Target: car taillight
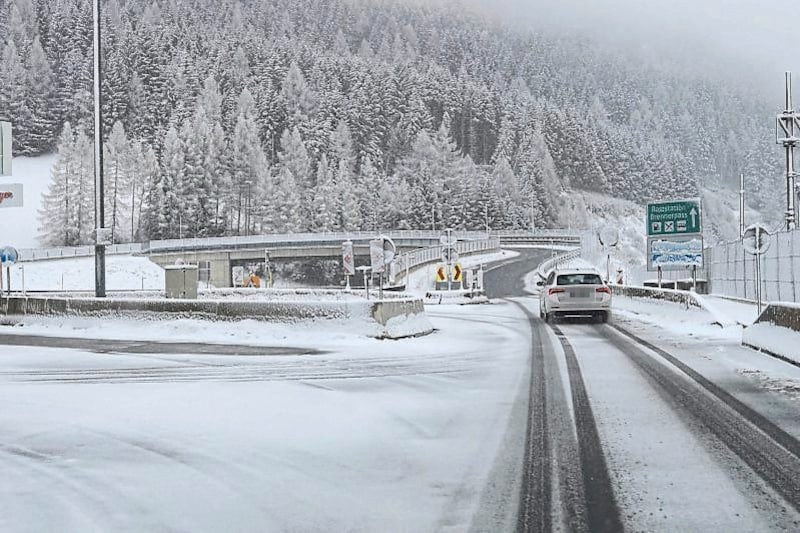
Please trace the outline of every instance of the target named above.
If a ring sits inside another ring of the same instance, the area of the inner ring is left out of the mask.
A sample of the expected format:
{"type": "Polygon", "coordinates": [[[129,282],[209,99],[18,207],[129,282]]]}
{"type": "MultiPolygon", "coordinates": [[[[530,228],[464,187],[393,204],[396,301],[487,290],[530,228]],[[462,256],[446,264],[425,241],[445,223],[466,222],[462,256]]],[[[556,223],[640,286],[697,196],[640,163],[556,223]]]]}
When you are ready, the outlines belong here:
{"type": "Polygon", "coordinates": [[[599,293],[605,293],[610,295],[612,292],[609,286],[604,286],[596,289],[596,292],[599,293]]]}
{"type": "Polygon", "coordinates": [[[561,288],[552,288],[548,290],[548,295],[551,295],[559,293],[564,293],[565,291],[565,289],[561,288]]]}

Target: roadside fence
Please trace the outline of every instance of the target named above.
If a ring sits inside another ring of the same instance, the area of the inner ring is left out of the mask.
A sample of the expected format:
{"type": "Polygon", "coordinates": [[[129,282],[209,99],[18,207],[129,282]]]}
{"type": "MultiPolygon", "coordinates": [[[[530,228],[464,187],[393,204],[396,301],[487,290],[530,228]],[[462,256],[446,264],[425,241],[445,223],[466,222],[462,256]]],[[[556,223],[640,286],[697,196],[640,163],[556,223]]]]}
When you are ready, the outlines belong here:
{"type": "MultiPolygon", "coordinates": [[[[762,277],[762,293],[765,301],[800,302],[800,229],[791,232],[783,231],[771,235],[769,250],[761,257],[762,277]]],[[[709,293],[747,299],[755,299],[756,295],[755,271],[756,257],[748,254],[744,251],[741,241],[737,240],[711,247],[707,250],[709,293]]]]}

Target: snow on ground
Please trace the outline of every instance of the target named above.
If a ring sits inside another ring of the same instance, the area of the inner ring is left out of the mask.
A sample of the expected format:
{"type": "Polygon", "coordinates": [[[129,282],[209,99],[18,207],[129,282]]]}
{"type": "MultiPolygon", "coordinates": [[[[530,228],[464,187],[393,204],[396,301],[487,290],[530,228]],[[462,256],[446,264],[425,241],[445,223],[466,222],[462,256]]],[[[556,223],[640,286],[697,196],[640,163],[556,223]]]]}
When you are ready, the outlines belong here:
{"type": "MultiPolygon", "coordinates": [[[[710,325],[708,321],[711,315],[702,310],[683,311],[679,305],[659,302],[635,302],[635,309],[623,299],[615,296],[614,321],[654,344],[666,350],[715,383],[719,384],[742,401],[769,418],[776,418],[778,413],[796,409],[800,396],[800,368],[767,354],[742,346],[742,326],[734,326],[726,328],[710,325]]],[[[790,419],[775,420],[785,429],[800,439],[800,417],[794,416],[790,419]]],[[[780,345],[797,353],[798,339],[784,339],[780,345]]],[[[749,331],[758,325],[744,329],[744,336],[749,331]]]]}
{"type": "Polygon", "coordinates": [[[725,317],[730,321],[747,326],[755,322],[759,315],[757,304],[745,301],[738,300],[734,300],[722,297],[710,295],[698,295],[706,307],[713,310],[720,315],[725,317]]]}
{"type": "Polygon", "coordinates": [[[684,304],[666,301],[643,298],[634,298],[615,294],[612,302],[613,316],[630,318],[662,328],[671,334],[684,336],[711,339],[741,340],[742,327],[734,325],[723,327],[718,326],[719,317],[707,310],[691,306],[687,309],[684,304]]]}
{"type": "MultiPolygon", "coordinates": [[[[346,332],[296,326],[281,328],[250,322],[232,326],[186,321],[162,324],[129,324],[123,336],[169,341],[244,342],[311,346],[329,351],[319,355],[262,357],[95,353],[90,348],[75,350],[0,346],[0,502],[0,531],[73,530],[282,531],[432,531],[468,529],[504,437],[514,401],[525,384],[530,344],[524,316],[511,304],[489,306],[450,307],[428,312],[438,331],[431,336],[396,342],[383,342],[346,332]]],[[[119,335],[121,324],[85,320],[84,337],[119,335]]]]}
{"type": "MultiPolygon", "coordinates": [[[[55,259],[19,263],[11,267],[11,284],[13,290],[42,291],[94,291],[94,257],[55,259]]],[[[109,291],[154,290],[164,290],[164,270],[147,258],[124,255],[107,255],[106,260],[106,286],[109,291]]]]}
{"type": "MultiPolygon", "coordinates": [[[[768,323],[756,323],[744,330],[743,337],[743,342],[751,346],[755,346],[800,364],[800,332],[783,327],[768,323]]],[[[798,384],[798,392],[800,392],[800,384],[798,384]]]]}
{"type": "Polygon", "coordinates": [[[23,187],[23,200],[24,206],[20,208],[0,208],[0,228],[3,228],[0,246],[12,246],[18,249],[39,247],[38,237],[40,224],[38,217],[41,202],[42,194],[47,191],[51,177],[51,171],[56,159],[56,155],[48,155],[34,158],[24,157],[14,157],[12,163],[12,176],[0,177],[0,183],[21,183],[23,187]]]}

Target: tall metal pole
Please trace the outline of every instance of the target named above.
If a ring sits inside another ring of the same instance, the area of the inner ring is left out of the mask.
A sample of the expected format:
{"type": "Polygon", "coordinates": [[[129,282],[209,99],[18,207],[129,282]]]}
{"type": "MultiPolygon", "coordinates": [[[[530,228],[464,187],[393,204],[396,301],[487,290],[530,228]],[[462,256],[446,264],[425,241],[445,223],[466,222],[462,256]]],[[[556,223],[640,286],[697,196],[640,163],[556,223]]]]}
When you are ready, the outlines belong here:
{"type": "Polygon", "coordinates": [[[797,144],[797,140],[795,137],[795,122],[796,116],[793,110],[792,101],[792,85],[791,72],[786,72],[785,76],[786,86],[784,120],[783,124],[785,137],[782,141],[786,151],[785,157],[786,159],[786,175],[787,183],[786,198],[787,206],[785,215],[786,223],[786,230],[795,230],[797,217],[796,202],[796,176],[794,166],[794,149],[797,144]]]}
{"type": "Polygon", "coordinates": [[[95,294],[97,298],[106,297],[105,260],[105,237],[102,231],[105,227],[104,212],[104,195],[102,119],[101,66],[101,38],[100,21],[101,15],[100,0],[93,0],[93,23],[94,101],[94,137],[95,151],[94,155],[95,177],[95,217],[95,294]]]}

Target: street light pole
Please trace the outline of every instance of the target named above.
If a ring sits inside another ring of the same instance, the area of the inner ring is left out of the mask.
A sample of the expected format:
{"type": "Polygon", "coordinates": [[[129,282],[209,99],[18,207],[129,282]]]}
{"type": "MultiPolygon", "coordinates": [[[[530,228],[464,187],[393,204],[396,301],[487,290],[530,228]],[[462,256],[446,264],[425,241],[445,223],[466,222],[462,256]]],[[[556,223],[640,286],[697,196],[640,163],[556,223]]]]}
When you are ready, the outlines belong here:
{"type": "Polygon", "coordinates": [[[105,236],[104,203],[103,148],[101,74],[101,59],[100,0],[93,0],[93,30],[94,104],[94,152],[95,196],[95,295],[99,298],[106,297],[105,260],[105,236]]]}

